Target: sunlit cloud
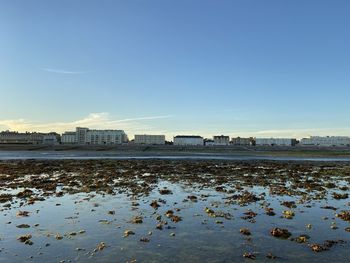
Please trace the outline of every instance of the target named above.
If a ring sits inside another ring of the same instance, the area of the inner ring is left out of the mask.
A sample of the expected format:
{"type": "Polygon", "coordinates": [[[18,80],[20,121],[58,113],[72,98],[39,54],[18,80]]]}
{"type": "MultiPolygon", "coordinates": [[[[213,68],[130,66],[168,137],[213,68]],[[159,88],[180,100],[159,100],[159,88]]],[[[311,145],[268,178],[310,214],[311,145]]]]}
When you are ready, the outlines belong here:
{"type": "Polygon", "coordinates": [[[101,113],[91,113],[87,116],[81,119],[68,122],[52,122],[44,123],[27,120],[23,119],[9,120],[0,120],[0,129],[3,130],[19,131],[22,132],[28,131],[49,132],[54,131],[60,133],[67,131],[74,131],[76,127],[87,127],[93,129],[121,129],[132,134],[138,133],[153,132],[159,132],[147,121],[152,120],[172,118],[172,115],[148,116],[139,117],[124,119],[119,119],[113,118],[110,114],[106,112],[101,113]]]}

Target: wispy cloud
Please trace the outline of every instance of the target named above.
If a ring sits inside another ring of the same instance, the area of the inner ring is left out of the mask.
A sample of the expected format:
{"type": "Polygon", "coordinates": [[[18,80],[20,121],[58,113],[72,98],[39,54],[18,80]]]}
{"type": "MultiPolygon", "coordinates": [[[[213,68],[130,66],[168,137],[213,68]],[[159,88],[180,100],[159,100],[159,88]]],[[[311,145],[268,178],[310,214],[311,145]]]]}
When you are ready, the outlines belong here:
{"type": "Polygon", "coordinates": [[[78,74],[85,74],[89,72],[90,71],[74,71],[62,69],[45,68],[40,68],[44,71],[52,73],[63,74],[73,74],[71,75],[78,74]]]}
{"type": "Polygon", "coordinates": [[[163,119],[169,118],[174,116],[171,115],[163,115],[159,116],[155,116],[143,117],[133,118],[118,120],[115,122],[128,122],[133,121],[146,120],[163,119]]]}
{"type": "Polygon", "coordinates": [[[0,120],[0,130],[11,130],[24,132],[25,131],[35,131],[46,132],[55,131],[61,133],[65,131],[75,130],[75,127],[87,127],[93,129],[122,129],[129,133],[133,134],[138,133],[153,132],[157,132],[151,123],[147,122],[150,120],[162,119],[171,118],[173,115],[147,116],[124,119],[119,119],[115,118],[105,111],[101,113],[91,113],[85,117],[81,119],[67,122],[52,122],[44,123],[28,120],[23,119],[7,120],[0,120]]]}

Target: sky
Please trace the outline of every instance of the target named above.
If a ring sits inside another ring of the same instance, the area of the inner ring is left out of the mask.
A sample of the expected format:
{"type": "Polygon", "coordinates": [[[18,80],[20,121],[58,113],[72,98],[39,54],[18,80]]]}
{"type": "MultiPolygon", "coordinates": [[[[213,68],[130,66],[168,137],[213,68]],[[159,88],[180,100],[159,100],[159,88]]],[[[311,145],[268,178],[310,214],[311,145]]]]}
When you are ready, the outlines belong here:
{"type": "Polygon", "coordinates": [[[169,139],[178,134],[201,135],[205,137],[221,134],[245,137],[287,137],[300,138],[312,135],[341,135],[350,136],[350,1],[346,0],[263,0],[175,0],[51,0],[0,0],[0,130],[37,131],[47,132],[73,130],[77,126],[105,129],[124,129],[131,139],[134,134],[165,134],[169,139]]]}

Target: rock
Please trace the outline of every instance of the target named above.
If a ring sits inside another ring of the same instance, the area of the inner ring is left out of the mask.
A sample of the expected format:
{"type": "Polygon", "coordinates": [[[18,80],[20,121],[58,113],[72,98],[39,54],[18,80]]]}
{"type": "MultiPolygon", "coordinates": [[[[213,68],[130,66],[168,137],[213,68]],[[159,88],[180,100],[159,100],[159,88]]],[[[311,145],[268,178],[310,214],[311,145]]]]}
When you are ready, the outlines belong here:
{"type": "Polygon", "coordinates": [[[17,240],[19,240],[21,242],[25,242],[31,239],[32,237],[32,235],[30,234],[25,234],[27,235],[22,235],[17,238],[17,240]]]}
{"type": "Polygon", "coordinates": [[[18,211],[16,214],[16,216],[21,217],[28,217],[29,216],[29,212],[27,211],[18,211]]]}
{"type": "Polygon", "coordinates": [[[30,228],[30,225],[26,224],[21,224],[16,226],[18,228],[30,228]]]}
{"type": "Polygon", "coordinates": [[[337,217],[345,221],[346,221],[350,222],[350,212],[348,211],[341,211],[340,213],[336,214],[336,218],[337,217]]]}
{"type": "Polygon", "coordinates": [[[334,192],[333,194],[333,198],[338,200],[343,199],[347,199],[349,197],[348,193],[343,194],[334,192]]]}
{"type": "Polygon", "coordinates": [[[131,230],[125,230],[124,233],[124,235],[122,236],[127,237],[131,235],[135,235],[135,233],[131,230]]]}
{"type": "Polygon", "coordinates": [[[159,206],[160,208],[160,206],[156,200],[153,200],[150,205],[152,207],[155,209],[157,209],[159,206]]]}
{"type": "Polygon", "coordinates": [[[245,220],[253,219],[253,218],[257,216],[257,213],[256,213],[252,211],[248,211],[243,213],[245,216],[240,217],[245,220]]]}
{"type": "Polygon", "coordinates": [[[278,257],[274,255],[270,252],[268,253],[267,253],[266,257],[270,259],[275,259],[278,257]]]}
{"type": "Polygon", "coordinates": [[[283,211],[284,218],[288,219],[292,219],[295,215],[295,213],[293,211],[289,210],[285,211],[283,211]]]}
{"type": "Polygon", "coordinates": [[[244,258],[246,258],[254,260],[256,259],[256,256],[252,253],[248,252],[244,252],[243,255],[244,258]]]}
{"type": "Polygon", "coordinates": [[[141,216],[134,216],[131,221],[133,224],[139,224],[143,223],[143,217],[141,216]]]}
{"type": "Polygon", "coordinates": [[[251,235],[251,233],[249,229],[247,228],[241,228],[240,231],[241,234],[249,236],[247,235],[251,235]]]}
{"type": "Polygon", "coordinates": [[[198,198],[196,196],[192,195],[186,197],[193,202],[197,202],[198,198]]]}
{"type": "Polygon", "coordinates": [[[316,252],[320,252],[325,250],[325,249],[322,245],[318,244],[310,244],[309,247],[310,247],[312,251],[316,252]]]}
{"type": "Polygon", "coordinates": [[[150,242],[150,239],[149,239],[145,237],[141,237],[140,240],[142,242],[150,242]]]}
{"type": "Polygon", "coordinates": [[[310,237],[307,235],[301,235],[295,239],[296,242],[301,243],[306,243],[307,241],[310,237]]]}
{"type": "Polygon", "coordinates": [[[175,222],[176,223],[182,221],[182,218],[179,216],[174,215],[174,216],[171,217],[171,221],[175,222]]]}
{"type": "Polygon", "coordinates": [[[10,201],[12,201],[12,197],[13,198],[11,194],[1,194],[0,197],[0,203],[4,203],[10,201]]]}
{"type": "Polygon", "coordinates": [[[159,192],[161,195],[167,195],[172,194],[172,191],[166,188],[162,188],[164,189],[160,189],[159,192]]]}
{"type": "Polygon", "coordinates": [[[58,232],[55,236],[56,239],[58,240],[62,240],[63,239],[63,235],[62,237],[58,232]]]}
{"type": "Polygon", "coordinates": [[[272,208],[265,208],[265,213],[270,216],[274,216],[275,214],[274,209],[272,208]]]}
{"type": "Polygon", "coordinates": [[[270,232],[271,235],[275,237],[281,238],[285,238],[285,239],[290,237],[291,235],[291,234],[287,229],[277,228],[273,228],[270,232]]]}
{"type": "Polygon", "coordinates": [[[322,206],[319,208],[326,209],[335,210],[333,211],[337,210],[337,208],[332,206],[322,206]]]}
{"type": "Polygon", "coordinates": [[[19,198],[27,198],[32,196],[33,192],[33,191],[29,189],[25,189],[24,191],[17,193],[16,197],[17,196],[19,198]]]}
{"type": "Polygon", "coordinates": [[[174,214],[175,213],[171,210],[168,210],[165,214],[165,216],[169,218],[173,216],[174,214]]]}
{"type": "Polygon", "coordinates": [[[281,205],[285,206],[289,208],[296,208],[295,202],[293,201],[285,201],[281,202],[281,205]]]}
{"type": "Polygon", "coordinates": [[[96,252],[97,251],[102,251],[106,246],[107,245],[103,242],[100,242],[96,247],[94,251],[96,252]]]}

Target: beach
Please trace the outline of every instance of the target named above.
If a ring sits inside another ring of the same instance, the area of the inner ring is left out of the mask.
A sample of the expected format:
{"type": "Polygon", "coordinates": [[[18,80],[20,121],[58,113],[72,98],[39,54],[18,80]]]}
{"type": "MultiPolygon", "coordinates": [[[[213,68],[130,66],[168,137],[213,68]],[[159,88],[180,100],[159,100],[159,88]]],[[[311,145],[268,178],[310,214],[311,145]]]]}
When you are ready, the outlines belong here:
{"type": "Polygon", "coordinates": [[[41,159],[0,160],[1,222],[2,227],[0,261],[15,262],[26,260],[57,262],[84,261],[151,262],[184,262],[203,261],[208,262],[271,261],[297,261],[304,262],[349,261],[349,195],[350,167],[348,162],[334,161],[218,160],[193,159],[98,159],[41,159]]]}

